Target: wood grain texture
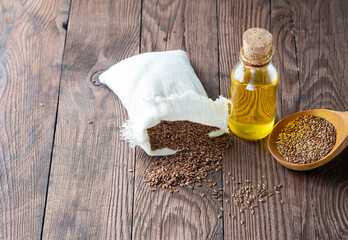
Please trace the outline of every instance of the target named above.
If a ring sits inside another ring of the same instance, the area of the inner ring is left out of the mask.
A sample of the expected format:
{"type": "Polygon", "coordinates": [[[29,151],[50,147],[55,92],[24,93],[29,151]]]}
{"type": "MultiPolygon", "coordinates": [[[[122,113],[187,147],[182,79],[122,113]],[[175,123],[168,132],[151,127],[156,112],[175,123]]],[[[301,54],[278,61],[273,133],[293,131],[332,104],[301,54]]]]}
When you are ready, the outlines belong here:
{"type": "Polygon", "coordinates": [[[347,64],[347,20],[347,1],[311,1],[307,3],[300,1],[293,1],[293,5],[296,42],[297,43],[301,90],[301,108],[305,110],[319,108],[326,108],[334,110],[343,110],[347,111],[348,107],[347,97],[348,93],[348,84],[344,77],[348,75],[347,64]]]}
{"type": "MultiPolygon", "coordinates": [[[[298,53],[299,74],[302,94],[301,99],[301,105],[303,110],[319,108],[325,108],[335,110],[348,111],[348,81],[344,78],[348,75],[347,64],[347,60],[348,38],[347,34],[348,20],[348,8],[347,1],[313,1],[307,2],[297,1],[293,1],[295,34],[298,53]]],[[[309,229],[313,229],[315,238],[322,239],[348,239],[348,162],[347,149],[334,160],[323,167],[310,171],[307,176],[309,182],[308,191],[311,197],[312,212],[314,224],[308,223],[309,226],[303,230],[303,238],[307,237],[307,233],[309,229]]]]}
{"type": "MultiPolygon", "coordinates": [[[[168,1],[144,0],[143,8],[141,52],[170,50],[175,49],[182,49],[186,51],[195,70],[209,96],[215,99],[219,94],[218,65],[217,32],[216,3],[209,0],[196,2],[192,1],[168,1]]],[[[150,167],[153,159],[148,156],[141,149],[137,148],[136,163],[135,195],[134,202],[133,239],[223,239],[223,221],[217,218],[221,204],[211,197],[211,190],[206,184],[201,188],[190,189],[184,188],[179,188],[179,192],[172,195],[169,191],[160,189],[152,193],[149,186],[144,182],[143,175],[146,169],[150,167]],[[207,194],[205,198],[199,197],[203,193],[207,194]]],[[[210,177],[221,186],[221,171],[210,177]]]]}
{"type": "MultiPolygon", "coordinates": [[[[277,119],[279,120],[289,115],[302,110],[301,107],[301,95],[302,93],[299,78],[299,73],[297,57],[302,53],[298,51],[295,38],[293,7],[292,2],[276,0],[278,1],[271,1],[271,30],[274,35],[274,44],[276,48],[274,59],[274,63],[279,73],[279,85],[277,101],[277,119]]],[[[313,213],[313,209],[310,192],[310,180],[307,173],[301,173],[293,172],[285,169],[284,174],[278,174],[284,182],[297,184],[287,184],[288,199],[284,207],[287,213],[283,219],[277,218],[280,226],[284,226],[287,239],[312,239],[316,236],[312,225],[314,222],[313,213]]],[[[275,159],[271,160],[275,162],[275,159]]]]}
{"type": "Polygon", "coordinates": [[[279,73],[279,78],[277,104],[276,121],[290,114],[301,111],[301,94],[299,80],[299,72],[297,58],[297,52],[295,38],[294,25],[293,8],[291,3],[285,0],[271,0],[271,28],[270,30],[273,34],[273,44],[275,48],[275,53],[273,58],[273,62],[279,73]]]}
{"type": "Polygon", "coordinates": [[[49,168],[53,140],[62,57],[64,48],[65,31],[62,25],[67,19],[68,2],[57,0],[49,2],[34,0],[26,1],[1,1],[0,6],[0,239],[39,239],[41,234],[45,203],[49,168]]]}
{"type": "Polygon", "coordinates": [[[127,119],[126,111],[113,93],[105,87],[94,87],[90,80],[92,74],[98,70],[106,68],[123,59],[139,52],[139,45],[140,1],[93,1],[73,0],[71,7],[64,61],[64,68],[61,85],[56,134],[52,163],[43,238],[48,239],[131,239],[132,219],[133,189],[134,173],[128,170],[133,170],[135,153],[126,142],[120,140],[119,126],[127,119]]]}

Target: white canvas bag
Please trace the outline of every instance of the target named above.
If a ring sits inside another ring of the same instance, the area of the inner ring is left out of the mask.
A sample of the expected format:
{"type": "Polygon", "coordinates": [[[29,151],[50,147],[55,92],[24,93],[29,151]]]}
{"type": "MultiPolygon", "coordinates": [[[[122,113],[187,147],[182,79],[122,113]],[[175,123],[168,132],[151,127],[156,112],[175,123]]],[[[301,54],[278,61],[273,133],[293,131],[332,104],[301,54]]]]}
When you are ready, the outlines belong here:
{"type": "Polygon", "coordinates": [[[170,121],[189,121],[219,128],[219,130],[209,133],[211,137],[218,136],[228,132],[228,108],[229,100],[221,96],[215,101],[209,99],[200,81],[197,77],[184,51],[178,50],[173,51],[143,53],[124,60],[116,64],[100,75],[99,79],[101,83],[105,84],[117,95],[128,112],[129,120],[123,125],[122,134],[123,138],[129,141],[132,146],[140,146],[148,154],[152,156],[159,155],[171,155],[178,151],[167,148],[151,151],[147,129],[159,124],[161,120],[170,121]]]}

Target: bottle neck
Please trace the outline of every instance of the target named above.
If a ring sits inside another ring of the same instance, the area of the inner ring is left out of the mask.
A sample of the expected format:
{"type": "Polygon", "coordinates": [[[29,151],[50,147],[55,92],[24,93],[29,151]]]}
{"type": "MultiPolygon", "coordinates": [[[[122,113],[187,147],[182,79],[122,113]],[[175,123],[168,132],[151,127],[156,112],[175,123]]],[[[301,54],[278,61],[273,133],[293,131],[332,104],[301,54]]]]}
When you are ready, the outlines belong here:
{"type": "Polygon", "coordinates": [[[246,57],[245,53],[243,48],[241,48],[240,55],[240,60],[243,65],[243,67],[257,68],[258,69],[267,67],[270,63],[271,63],[274,51],[274,47],[272,47],[270,52],[269,53],[265,58],[259,59],[255,59],[251,60],[246,57]]]}

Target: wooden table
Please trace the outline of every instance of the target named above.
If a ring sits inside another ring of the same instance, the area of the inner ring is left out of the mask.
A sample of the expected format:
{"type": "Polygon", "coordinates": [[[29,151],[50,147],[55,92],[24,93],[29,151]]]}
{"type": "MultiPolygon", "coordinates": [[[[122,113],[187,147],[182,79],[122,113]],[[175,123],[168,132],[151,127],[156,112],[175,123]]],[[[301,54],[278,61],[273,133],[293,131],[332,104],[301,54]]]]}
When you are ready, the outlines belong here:
{"type": "Polygon", "coordinates": [[[283,206],[279,200],[270,200],[261,207],[255,215],[247,215],[244,226],[228,217],[226,213],[238,211],[233,205],[221,204],[213,199],[208,186],[198,189],[183,189],[172,196],[166,191],[150,192],[147,184],[143,182],[143,173],[151,164],[152,159],[139,148],[133,149],[120,138],[119,128],[127,118],[126,112],[116,96],[107,87],[95,87],[91,81],[93,75],[128,57],[144,52],[182,49],[186,51],[196,72],[210,97],[216,99],[220,94],[228,96],[230,70],[238,60],[243,32],[250,27],[257,26],[269,29],[274,37],[275,52],[274,63],[280,74],[276,116],[277,120],[301,110],[323,108],[348,111],[348,0],[331,1],[271,0],[230,0],[186,0],[163,1],[149,0],[40,0],[1,0],[0,5],[0,187],[0,239],[240,239],[348,239],[348,149],[329,164],[309,172],[294,172],[279,165],[271,156],[267,148],[267,139],[250,142],[233,137],[233,145],[223,160],[223,170],[211,176],[225,192],[225,197],[230,196],[231,188],[224,182],[230,178],[227,172],[241,180],[248,179],[257,183],[264,174],[269,185],[284,183],[282,192],[283,206]],[[216,218],[223,205],[226,214],[220,219],[216,218]],[[203,193],[208,195],[203,199],[199,196],[203,193]]]}

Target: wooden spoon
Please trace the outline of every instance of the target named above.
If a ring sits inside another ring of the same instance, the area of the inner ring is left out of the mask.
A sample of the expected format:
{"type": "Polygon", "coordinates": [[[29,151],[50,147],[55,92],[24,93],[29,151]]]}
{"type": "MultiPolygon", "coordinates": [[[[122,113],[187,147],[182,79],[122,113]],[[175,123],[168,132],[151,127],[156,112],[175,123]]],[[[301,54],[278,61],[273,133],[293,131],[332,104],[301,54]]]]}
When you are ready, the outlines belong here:
{"type": "Polygon", "coordinates": [[[342,112],[323,109],[313,109],[315,110],[310,110],[296,113],[286,117],[279,121],[274,127],[269,136],[268,141],[268,146],[271,153],[276,160],[282,165],[290,169],[300,171],[304,171],[316,168],[330,161],[334,158],[346,148],[348,144],[348,112],[342,112]],[[293,163],[286,161],[283,157],[278,151],[276,143],[279,134],[284,127],[291,121],[302,115],[313,115],[318,116],[324,118],[333,124],[336,129],[337,133],[336,139],[336,143],[333,149],[323,158],[315,162],[304,164],[299,164],[293,163]]]}

